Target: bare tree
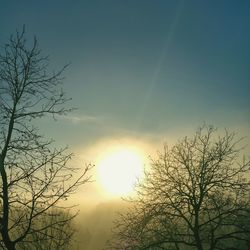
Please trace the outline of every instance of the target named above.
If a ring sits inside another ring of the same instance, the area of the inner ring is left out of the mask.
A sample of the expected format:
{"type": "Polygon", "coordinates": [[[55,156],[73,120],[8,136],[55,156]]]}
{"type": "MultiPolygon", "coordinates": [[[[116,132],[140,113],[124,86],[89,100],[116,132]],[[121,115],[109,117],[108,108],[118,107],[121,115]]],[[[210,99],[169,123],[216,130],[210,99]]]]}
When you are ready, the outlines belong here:
{"type": "Polygon", "coordinates": [[[5,45],[0,57],[0,171],[1,175],[0,184],[0,231],[1,235],[0,239],[2,247],[9,249],[23,248],[32,249],[32,242],[39,242],[51,240],[66,242],[71,235],[63,229],[69,223],[75,215],[55,216],[62,205],[61,201],[74,192],[78,187],[89,180],[87,173],[91,166],[87,165],[80,175],[75,167],[69,166],[68,162],[73,154],[68,154],[66,148],[58,149],[54,148],[52,141],[39,134],[37,128],[33,125],[33,121],[48,115],[54,116],[64,114],[71,111],[63,106],[68,100],[62,91],[60,86],[62,79],[61,75],[64,69],[56,73],[48,73],[48,57],[43,57],[35,37],[30,47],[25,38],[25,30],[10,37],[9,42],[5,45]],[[60,234],[52,230],[57,230],[60,234]]]}
{"type": "Polygon", "coordinates": [[[170,149],[166,145],[163,152],[159,154],[157,159],[152,159],[151,167],[145,174],[145,179],[137,185],[137,197],[130,200],[132,207],[128,213],[124,214],[115,222],[114,239],[111,245],[111,249],[196,249],[200,250],[227,249],[248,249],[250,236],[250,228],[249,223],[250,211],[249,196],[250,184],[249,180],[250,164],[249,160],[238,161],[242,150],[238,148],[240,140],[236,139],[235,134],[226,132],[222,136],[218,136],[214,128],[205,126],[199,129],[193,138],[185,138],[170,149]]]}

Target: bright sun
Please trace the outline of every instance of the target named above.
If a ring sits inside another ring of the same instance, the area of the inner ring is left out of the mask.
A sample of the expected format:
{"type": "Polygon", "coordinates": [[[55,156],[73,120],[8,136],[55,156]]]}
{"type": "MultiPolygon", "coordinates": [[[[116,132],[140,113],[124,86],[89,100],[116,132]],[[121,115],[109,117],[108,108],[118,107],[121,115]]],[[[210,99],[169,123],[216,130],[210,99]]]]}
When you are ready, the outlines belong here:
{"type": "Polygon", "coordinates": [[[99,161],[97,165],[98,177],[103,189],[111,195],[126,195],[132,192],[135,184],[136,180],[142,176],[143,170],[143,158],[140,153],[133,149],[127,148],[120,148],[112,151],[104,155],[99,161]]]}

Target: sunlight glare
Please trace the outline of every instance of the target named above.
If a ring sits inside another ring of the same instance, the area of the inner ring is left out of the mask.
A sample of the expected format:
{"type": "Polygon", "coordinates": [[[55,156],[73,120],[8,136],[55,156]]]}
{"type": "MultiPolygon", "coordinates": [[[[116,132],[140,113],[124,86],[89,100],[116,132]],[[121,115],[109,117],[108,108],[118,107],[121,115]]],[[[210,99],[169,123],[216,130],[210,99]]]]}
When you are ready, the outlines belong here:
{"type": "Polygon", "coordinates": [[[118,149],[111,152],[105,155],[100,160],[98,164],[98,176],[101,184],[106,193],[107,192],[112,195],[126,195],[132,192],[137,179],[141,177],[143,172],[143,157],[139,153],[132,149],[126,149],[118,149]]]}

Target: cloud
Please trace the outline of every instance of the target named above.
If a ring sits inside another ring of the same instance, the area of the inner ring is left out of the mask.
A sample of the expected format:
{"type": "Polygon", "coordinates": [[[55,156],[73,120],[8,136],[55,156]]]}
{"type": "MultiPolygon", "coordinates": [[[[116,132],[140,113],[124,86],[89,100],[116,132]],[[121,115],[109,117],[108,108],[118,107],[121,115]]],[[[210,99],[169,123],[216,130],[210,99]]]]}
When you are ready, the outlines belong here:
{"type": "Polygon", "coordinates": [[[74,124],[87,123],[100,123],[102,119],[101,117],[86,115],[69,115],[65,116],[62,116],[61,119],[65,120],[74,124]]]}

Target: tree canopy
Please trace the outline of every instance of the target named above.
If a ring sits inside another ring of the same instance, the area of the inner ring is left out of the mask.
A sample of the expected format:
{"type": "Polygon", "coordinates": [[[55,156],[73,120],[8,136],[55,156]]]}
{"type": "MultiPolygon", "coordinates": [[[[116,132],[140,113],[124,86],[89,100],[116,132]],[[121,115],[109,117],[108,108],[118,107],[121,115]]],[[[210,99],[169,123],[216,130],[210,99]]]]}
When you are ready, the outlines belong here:
{"type": "Polygon", "coordinates": [[[212,126],[204,126],[198,130],[192,138],[186,137],[171,147],[165,145],[163,150],[156,159],[152,159],[150,168],[145,171],[145,178],[139,182],[136,188],[137,196],[128,200],[132,203],[130,211],[122,215],[115,223],[114,238],[110,245],[111,249],[130,249],[196,249],[200,250],[227,249],[249,249],[250,240],[250,228],[249,224],[250,212],[250,183],[249,178],[250,162],[241,155],[240,140],[237,139],[236,134],[227,132],[218,134],[212,126]]]}

